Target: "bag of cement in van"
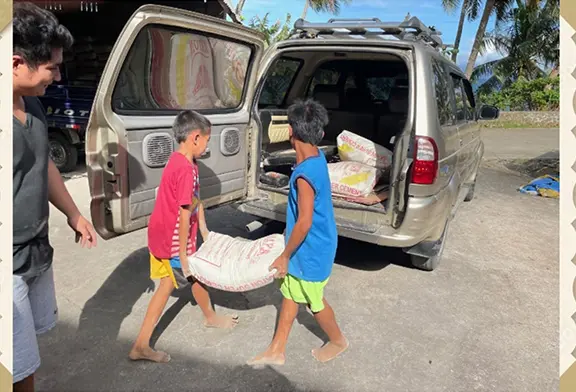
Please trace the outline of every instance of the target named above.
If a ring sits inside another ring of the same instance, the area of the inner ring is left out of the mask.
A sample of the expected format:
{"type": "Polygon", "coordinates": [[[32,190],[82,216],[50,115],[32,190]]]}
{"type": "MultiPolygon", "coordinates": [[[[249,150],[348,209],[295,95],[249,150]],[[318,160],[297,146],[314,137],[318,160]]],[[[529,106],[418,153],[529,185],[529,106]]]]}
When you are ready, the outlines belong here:
{"type": "Polygon", "coordinates": [[[214,232],[210,232],[208,237],[195,254],[188,258],[189,270],[194,277],[205,285],[225,291],[242,292],[260,288],[274,281],[274,271],[269,271],[269,267],[284,250],[285,244],[284,236],[280,234],[274,234],[255,240],[249,240],[242,238],[230,236],[214,232]]]}
{"type": "Polygon", "coordinates": [[[361,136],[355,134],[346,130],[345,130],[338,135],[337,140],[338,153],[343,161],[353,161],[362,163],[374,167],[382,169],[388,169],[391,165],[393,152],[384,147],[377,144],[361,136]]]}
{"type": "Polygon", "coordinates": [[[178,108],[211,109],[222,106],[215,91],[214,80],[214,63],[213,54],[208,39],[201,35],[179,33],[172,35],[170,43],[171,47],[167,50],[170,59],[169,70],[171,76],[169,80],[169,90],[171,98],[178,108]]]}
{"type": "Polygon", "coordinates": [[[362,163],[351,161],[342,161],[328,164],[332,193],[336,195],[354,197],[366,197],[371,193],[380,178],[381,174],[380,170],[372,166],[366,165],[362,163]]]}

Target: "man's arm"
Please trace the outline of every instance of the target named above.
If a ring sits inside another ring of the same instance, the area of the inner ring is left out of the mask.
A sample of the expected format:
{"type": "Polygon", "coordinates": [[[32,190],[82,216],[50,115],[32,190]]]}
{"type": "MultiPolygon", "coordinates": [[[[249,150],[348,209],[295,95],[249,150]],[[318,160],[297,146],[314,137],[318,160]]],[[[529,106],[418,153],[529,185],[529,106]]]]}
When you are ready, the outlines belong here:
{"type": "Polygon", "coordinates": [[[294,226],[287,243],[283,252],[270,267],[270,270],[276,269],[276,278],[282,278],[287,274],[288,264],[290,258],[293,252],[297,249],[307,236],[312,224],[315,192],[310,183],[302,178],[298,178],[296,183],[298,190],[298,218],[294,226]]]}
{"type": "Polygon", "coordinates": [[[76,232],[76,241],[89,248],[97,244],[96,234],[91,224],[83,217],[68,191],[66,187],[59,171],[53,161],[49,158],[48,169],[48,191],[49,201],[60,211],[66,216],[70,227],[76,232]]]}
{"type": "Polygon", "coordinates": [[[69,222],[72,221],[77,220],[81,215],[79,210],[69,193],[65,185],[60,172],[53,161],[49,158],[48,171],[48,185],[49,201],[68,218],[69,222]]]}

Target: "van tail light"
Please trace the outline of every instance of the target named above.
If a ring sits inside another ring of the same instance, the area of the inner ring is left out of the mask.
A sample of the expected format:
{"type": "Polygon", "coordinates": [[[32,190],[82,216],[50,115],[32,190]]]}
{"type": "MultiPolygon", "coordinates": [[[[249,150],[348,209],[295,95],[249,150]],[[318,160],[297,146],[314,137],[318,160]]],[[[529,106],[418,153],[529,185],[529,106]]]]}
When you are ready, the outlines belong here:
{"type": "Polygon", "coordinates": [[[438,170],[438,149],[434,140],[428,137],[416,136],[415,141],[414,161],[412,166],[411,181],[414,184],[430,185],[434,183],[436,179],[438,170]]]}

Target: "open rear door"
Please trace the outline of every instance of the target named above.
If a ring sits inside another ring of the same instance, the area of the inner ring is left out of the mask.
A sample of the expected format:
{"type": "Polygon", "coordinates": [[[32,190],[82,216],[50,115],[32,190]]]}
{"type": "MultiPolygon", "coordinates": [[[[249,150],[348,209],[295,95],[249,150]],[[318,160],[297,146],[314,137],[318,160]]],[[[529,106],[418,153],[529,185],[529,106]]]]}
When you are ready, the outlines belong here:
{"type": "Polygon", "coordinates": [[[87,165],[91,196],[91,217],[97,231],[104,239],[146,227],[152,211],[163,168],[175,147],[171,127],[177,113],[185,108],[195,110],[207,116],[213,124],[212,135],[207,152],[199,162],[201,189],[201,196],[206,206],[213,206],[243,198],[247,191],[248,141],[247,127],[250,121],[250,110],[256,83],[257,69],[264,46],[262,37],[251,29],[200,14],[156,5],[147,5],[138,9],[130,19],[116,42],[102,76],[91,112],[86,139],[87,165]]]}

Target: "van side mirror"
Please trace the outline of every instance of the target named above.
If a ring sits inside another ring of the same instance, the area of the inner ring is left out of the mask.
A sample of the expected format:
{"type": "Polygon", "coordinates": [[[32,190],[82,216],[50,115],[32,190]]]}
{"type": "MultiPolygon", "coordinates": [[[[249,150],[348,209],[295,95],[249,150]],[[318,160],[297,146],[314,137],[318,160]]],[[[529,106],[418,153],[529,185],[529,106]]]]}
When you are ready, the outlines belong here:
{"type": "Polygon", "coordinates": [[[490,105],[482,105],[479,111],[479,119],[482,120],[494,120],[498,118],[499,116],[499,110],[497,107],[490,105]]]}

